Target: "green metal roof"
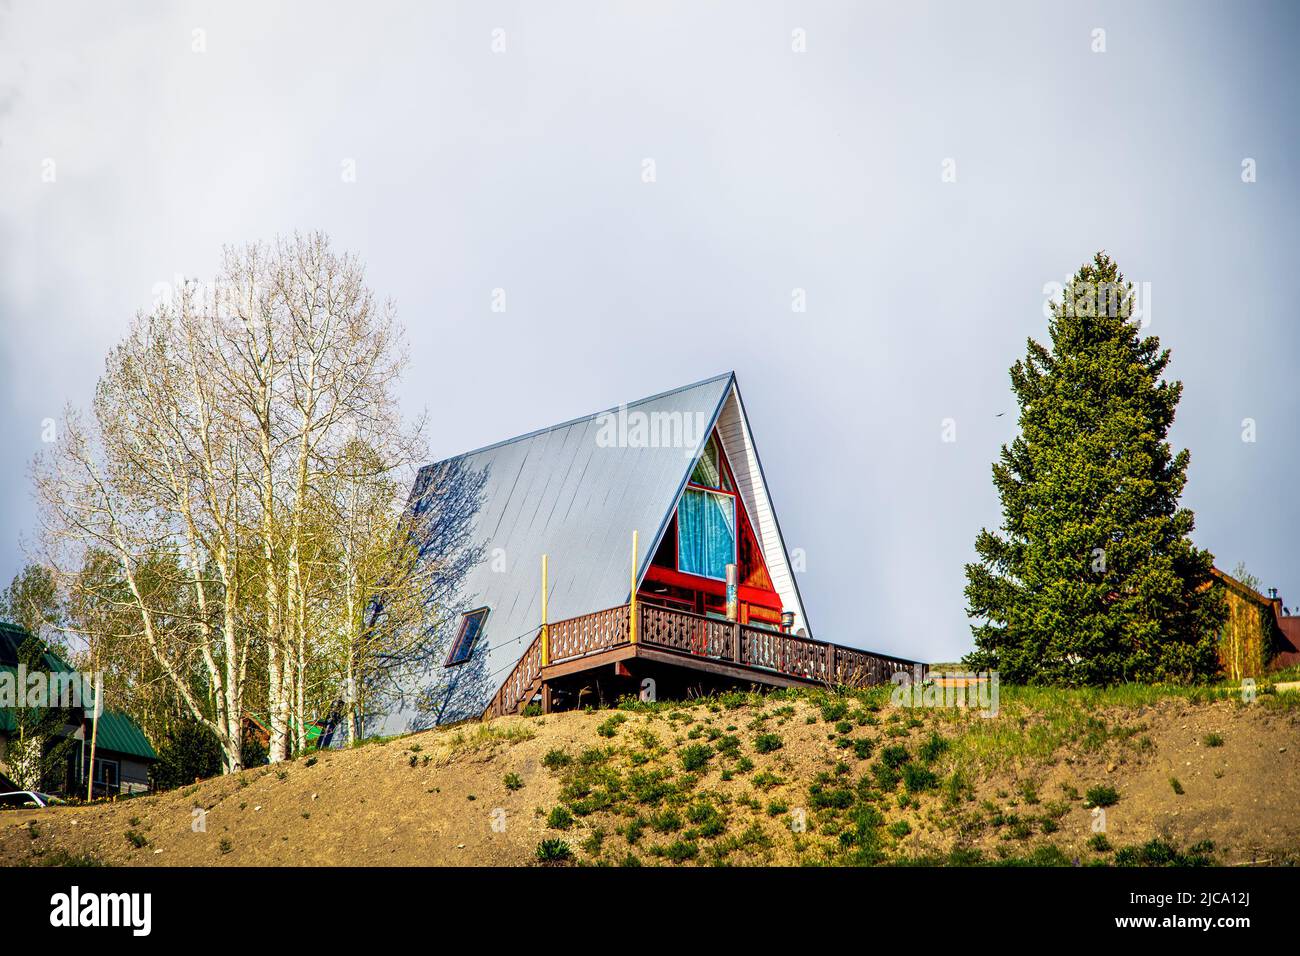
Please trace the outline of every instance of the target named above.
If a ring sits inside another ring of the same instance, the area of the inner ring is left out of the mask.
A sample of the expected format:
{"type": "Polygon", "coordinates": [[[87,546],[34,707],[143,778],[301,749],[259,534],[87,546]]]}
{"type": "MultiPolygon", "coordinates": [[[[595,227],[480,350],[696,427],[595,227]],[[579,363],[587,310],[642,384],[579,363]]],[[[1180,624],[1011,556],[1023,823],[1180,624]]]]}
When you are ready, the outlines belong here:
{"type": "MultiPolygon", "coordinates": [[[[99,716],[96,748],[149,760],[158,760],[157,755],[141,729],[128,714],[107,709],[99,716]]],[[[0,672],[16,673],[17,651],[28,636],[25,629],[0,621],[0,672]]],[[[53,672],[72,673],[75,669],[54,651],[47,649],[43,656],[42,665],[53,672]]],[[[12,708],[0,707],[0,732],[12,732],[17,728],[12,708]]]]}
{"type": "Polygon", "coordinates": [[[127,715],[121,712],[105,710],[99,719],[96,741],[97,750],[109,750],[150,760],[158,759],[157,755],[139,726],[127,715]]]}

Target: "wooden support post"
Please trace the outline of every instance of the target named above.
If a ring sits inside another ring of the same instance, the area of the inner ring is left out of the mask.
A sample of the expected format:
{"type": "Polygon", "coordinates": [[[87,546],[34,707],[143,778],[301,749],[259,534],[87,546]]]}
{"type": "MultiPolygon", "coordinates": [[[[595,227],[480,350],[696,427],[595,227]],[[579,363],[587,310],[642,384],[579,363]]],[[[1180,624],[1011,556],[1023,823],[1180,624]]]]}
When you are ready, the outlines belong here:
{"type": "Polygon", "coordinates": [[[549,682],[543,682],[541,690],[541,707],[543,715],[551,713],[552,703],[551,687],[549,682]]]}
{"type": "Polygon", "coordinates": [[[632,537],[632,552],[629,618],[629,644],[637,644],[637,602],[636,598],[637,584],[638,531],[634,529],[632,537]]]}
{"type": "Polygon", "coordinates": [[[741,663],[743,658],[742,643],[742,637],[739,623],[733,622],[731,626],[732,634],[732,660],[737,663],[741,663]]]}
{"type": "Polygon", "coordinates": [[[541,655],[541,667],[547,667],[550,661],[549,652],[548,603],[548,556],[543,554],[541,560],[542,579],[541,584],[541,606],[542,628],[541,655]]]}

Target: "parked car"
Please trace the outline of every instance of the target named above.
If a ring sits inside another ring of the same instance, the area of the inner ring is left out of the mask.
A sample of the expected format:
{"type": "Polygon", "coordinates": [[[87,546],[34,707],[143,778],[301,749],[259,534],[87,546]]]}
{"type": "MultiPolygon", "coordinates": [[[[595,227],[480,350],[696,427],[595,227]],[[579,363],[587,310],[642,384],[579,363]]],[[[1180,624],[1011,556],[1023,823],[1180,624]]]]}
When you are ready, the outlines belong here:
{"type": "Polygon", "coordinates": [[[0,794],[0,809],[34,809],[45,808],[54,804],[61,804],[65,801],[50,795],[34,791],[13,791],[0,794]]]}

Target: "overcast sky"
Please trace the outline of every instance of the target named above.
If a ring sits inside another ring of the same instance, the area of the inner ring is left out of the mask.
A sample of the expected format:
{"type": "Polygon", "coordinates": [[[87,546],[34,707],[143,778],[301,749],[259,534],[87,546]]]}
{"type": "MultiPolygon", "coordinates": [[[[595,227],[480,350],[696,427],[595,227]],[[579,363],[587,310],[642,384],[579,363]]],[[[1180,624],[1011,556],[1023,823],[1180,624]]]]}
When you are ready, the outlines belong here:
{"type": "Polygon", "coordinates": [[[1007,369],[1046,328],[1043,292],[1103,247],[1148,294],[1150,328],[1173,352],[1171,374],[1186,383],[1173,440],[1193,453],[1185,502],[1197,512],[1196,540],[1227,570],[1241,560],[1293,605],[1300,602],[1298,314],[1287,296],[1300,272],[1300,4],[1112,4],[589,3],[175,4],[0,2],[0,438],[0,581],[19,569],[34,516],[26,470],[46,418],[89,401],[106,353],[162,281],[213,274],[222,246],[318,227],[365,260],[375,292],[396,301],[414,359],[402,392],[412,414],[429,407],[433,460],[733,368],[737,373],[788,545],[808,554],[800,585],[817,637],[925,659],[950,660],[971,648],[962,590],[976,532],[1000,519],[989,466],[1017,426],[1007,369]],[[1242,442],[1242,419],[1256,421],[1257,441],[1242,442]],[[956,420],[956,442],[941,441],[944,418],[956,420]],[[805,289],[807,312],[792,311],[793,289],[805,289]],[[505,289],[506,312],[492,311],[493,289],[505,289]]]}

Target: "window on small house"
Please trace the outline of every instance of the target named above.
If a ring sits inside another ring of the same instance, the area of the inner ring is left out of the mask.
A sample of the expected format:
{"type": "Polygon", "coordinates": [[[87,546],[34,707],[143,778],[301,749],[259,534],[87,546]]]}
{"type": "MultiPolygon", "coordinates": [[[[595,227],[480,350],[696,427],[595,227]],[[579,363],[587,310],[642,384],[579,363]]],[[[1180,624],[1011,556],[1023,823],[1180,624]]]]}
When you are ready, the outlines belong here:
{"type": "Polygon", "coordinates": [[[677,517],[678,571],[723,580],[726,576],[726,564],[737,562],[736,502],[722,454],[715,437],[710,436],[678,504],[677,517]]]}
{"type": "Polygon", "coordinates": [[[96,758],[93,765],[94,769],[94,782],[111,787],[116,787],[118,783],[119,771],[119,765],[117,761],[96,758]]]}
{"type": "Polygon", "coordinates": [[[488,613],[488,608],[484,607],[467,612],[463,615],[458,632],[445,665],[449,667],[455,665],[463,663],[469,659],[488,613]]]}
{"type": "Polygon", "coordinates": [[[733,491],[724,466],[722,456],[716,438],[711,435],[700,458],[697,462],[690,478],[691,483],[699,486],[727,491],[733,491]]]}
{"type": "Polygon", "coordinates": [[[684,491],[678,506],[678,570],[717,579],[726,579],[726,565],[736,561],[735,500],[732,495],[717,491],[688,486],[684,491]]]}

